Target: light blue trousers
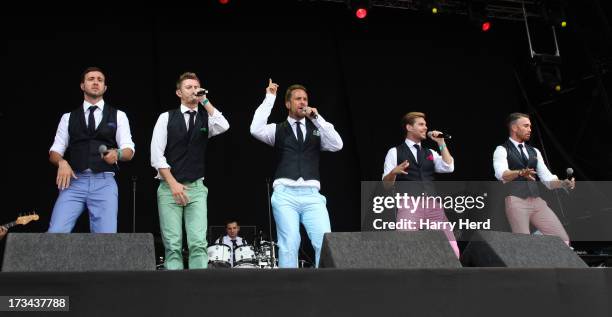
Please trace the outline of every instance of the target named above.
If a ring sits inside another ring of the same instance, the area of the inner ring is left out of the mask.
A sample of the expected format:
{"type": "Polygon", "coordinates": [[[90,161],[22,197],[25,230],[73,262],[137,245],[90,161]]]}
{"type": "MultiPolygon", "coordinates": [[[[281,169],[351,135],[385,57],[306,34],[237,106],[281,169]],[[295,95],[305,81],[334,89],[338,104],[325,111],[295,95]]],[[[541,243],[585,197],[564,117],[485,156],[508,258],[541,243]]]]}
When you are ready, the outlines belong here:
{"type": "Polygon", "coordinates": [[[72,179],[68,188],[60,191],[53,210],[48,231],[51,233],[70,233],[73,229],[78,218],[87,207],[89,212],[90,232],[95,233],[117,233],[118,189],[113,173],[99,173],[83,172],[76,174],[77,179],[72,179]]]}
{"type": "Polygon", "coordinates": [[[326,207],[326,198],[318,192],[317,188],[311,187],[291,187],[279,185],[274,188],[274,190],[271,201],[276,225],[279,250],[279,267],[284,268],[298,268],[298,252],[301,240],[300,233],[300,223],[303,224],[310,239],[315,252],[316,260],[316,266],[318,266],[324,233],[331,232],[329,216],[326,207]]]}

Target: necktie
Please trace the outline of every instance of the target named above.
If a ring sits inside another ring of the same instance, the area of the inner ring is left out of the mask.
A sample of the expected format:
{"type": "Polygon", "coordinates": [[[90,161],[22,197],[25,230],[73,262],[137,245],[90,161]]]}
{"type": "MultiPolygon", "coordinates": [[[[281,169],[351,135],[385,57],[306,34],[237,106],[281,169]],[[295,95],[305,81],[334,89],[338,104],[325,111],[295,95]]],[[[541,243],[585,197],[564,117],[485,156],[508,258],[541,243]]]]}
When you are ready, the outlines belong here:
{"type": "Polygon", "coordinates": [[[193,131],[194,126],[195,116],[197,112],[195,111],[188,111],[189,117],[188,131],[187,132],[188,136],[192,136],[191,135],[193,131]]]}
{"type": "Polygon", "coordinates": [[[233,255],[233,261],[234,265],[236,261],[235,254],[235,250],[237,247],[237,242],[234,238],[234,240],[231,240],[233,245],[232,247],[233,253],[232,251],[233,255]]]}
{"type": "Polygon", "coordinates": [[[416,147],[417,154],[416,156],[417,164],[420,164],[421,162],[421,152],[422,154],[421,148],[419,144],[414,144],[415,149],[416,147]]]}
{"type": "Polygon", "coordinates": [[[296,122],[296,133],[298,141],[301,145],[304,141],[304,139],[303,134],[301,128],[301,122],[297,121],[296,122]]]}
{"type": "Polygon", "coordinates": [[[528,164],[528,159],[525,154],[523,150],[523,144],[519,144],[518,147],[519,147],[519,151],[521,155],[521,159],[522,159],[524,165],[527,166],[528,164]]]}
{"type": "Polygon", "coordinates": [[[94,112],[98,107],[94,105],[89,107],[88,124],[88,130],[90,134],[91,135],[95,134],[96,127],[95,122],[94,112]]]}

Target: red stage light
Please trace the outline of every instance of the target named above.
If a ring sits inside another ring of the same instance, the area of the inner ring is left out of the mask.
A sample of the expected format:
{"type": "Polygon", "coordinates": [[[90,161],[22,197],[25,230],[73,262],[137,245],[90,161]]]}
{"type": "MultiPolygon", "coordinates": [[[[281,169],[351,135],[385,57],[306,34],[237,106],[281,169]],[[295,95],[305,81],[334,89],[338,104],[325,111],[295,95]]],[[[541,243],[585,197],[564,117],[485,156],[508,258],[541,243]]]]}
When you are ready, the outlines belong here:
{"type": "Polygon", "coordinates": [[[219,3],[224,5],[229,3],[229,0],[219,0],[219,3]]]}
{"type": "Polygon", "coordinates": [[[358,8],[355,13],[357,18],[362,19],[364,19],[367,15],[367,9],[363,8],[358,8]]]}
{"type": "Polygon", "coordinates": [[[482,23],[482,31],[485,32],[489,31],[491,27],[491,23],[489,22],[486,22],[482,23]]]}

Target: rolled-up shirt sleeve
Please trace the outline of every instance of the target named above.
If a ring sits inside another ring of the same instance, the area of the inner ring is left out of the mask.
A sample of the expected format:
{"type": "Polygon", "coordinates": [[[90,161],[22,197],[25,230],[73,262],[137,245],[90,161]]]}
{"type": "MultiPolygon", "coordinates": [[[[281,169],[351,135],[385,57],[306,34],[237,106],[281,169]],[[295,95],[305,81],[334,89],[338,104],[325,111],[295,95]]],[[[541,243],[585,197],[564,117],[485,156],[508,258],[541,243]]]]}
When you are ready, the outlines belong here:
{"type": "Polygon", "coordinates": [[[151,144],[151,165],[157,170],[164,168],[171,168],[168,164],[166,158],[164,154],[167,143],[167,135],[168,113],[164,111],[159,117],[154,128],[151,144]]]}
{"type": "Polygon", "coordinates": [[[321,115],[318,115],[317,118],[312,120],[313,124],[317,127],[321,135],[321,150],[325,151],[334,152],[341,150],[343,146],[343,142],[339,134],[335,129],[333,125],[325,120],[321,115]]]}
{"type": "Polygon", "coordinates": [[[502,146],[497,146],[494,152],[493,157],[493,166],[496,180],[503,181],[503,173],[509,169],[507,159],[507,153],[506,149],[502,146]]]}
{"type": "Polygon", "coordinates": [[[129,121],[126,114],[122,111],[117,111],[117,125],[116,140],[117,144],[120,149],[131,149],[135,154],[135,145],[132,138],[129,121]]]}
{"type": "Polygon", "coordinates": [[[68,124],[69,124],[70,113],[66,113],[62,115],[59,123],[53,143],[49,151],[52,151],[58,153],[63,156],[64,156],[66,150],[68,146],[69,142],[68,124]]]}
{"type": "Polygon", "coordinates": [[[443,160],[442,156],[434,150],[431,150],[433,156],[434,162],[435,172],[440,173],[452,173],[454,170],[454,158],[450,164],[449,164],[443,160]]]}
{"type": "Polygon", "coordinates": [[[215,109],[212,115],[208,119],[208,127],[209,131],[208,136],[210,138],[225,132],[229,129],[229,123],[222,113],[217,109],[215,109]]]}
{"type": "Polygon", "coordinates": [[[550,172],[550,171],[546,165],[542,156],[539,150],[535,148],[535,150],[537,154],[537,161],[536,172],[539,179],[548,189],[551,189],[551,182],[554,181],[558,180],[558,177],[550,172]]]}
{"type": "Polygon", "coordinates": [[[382,178],[383,178],[391,172],[397,165],[397,151],[395,147],[394,147],[390,149],[389,149],[385,158],[383,169],[383,173],[382,178]]]}

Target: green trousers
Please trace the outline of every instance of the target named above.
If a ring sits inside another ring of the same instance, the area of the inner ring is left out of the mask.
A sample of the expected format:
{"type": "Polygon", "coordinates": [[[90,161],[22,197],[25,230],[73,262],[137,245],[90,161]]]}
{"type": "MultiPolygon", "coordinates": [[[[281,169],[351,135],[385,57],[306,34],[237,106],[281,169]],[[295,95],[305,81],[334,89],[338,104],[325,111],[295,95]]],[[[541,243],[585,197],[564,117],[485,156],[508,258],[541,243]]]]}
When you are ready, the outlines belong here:
{"type": "Polygon", "coordinates": [[[206,234],[207,230],[207,200],[208,190],[201,180],[190,183],[182,183],[186,188],[186,194],[189,199],[189,203],[185,206],[178,205],[173,198],[169,185],[165,181],[161,181],[157,192],[157,196],[161,233],[165,251],[165,267],[169,270],[184,269],[182,253],[182,238],[183,218],[184,216],[188,248],[189,248],[189,269],[194,269],[207,268],[208,262],[206,234]]]}

